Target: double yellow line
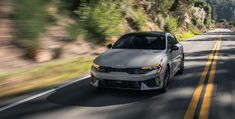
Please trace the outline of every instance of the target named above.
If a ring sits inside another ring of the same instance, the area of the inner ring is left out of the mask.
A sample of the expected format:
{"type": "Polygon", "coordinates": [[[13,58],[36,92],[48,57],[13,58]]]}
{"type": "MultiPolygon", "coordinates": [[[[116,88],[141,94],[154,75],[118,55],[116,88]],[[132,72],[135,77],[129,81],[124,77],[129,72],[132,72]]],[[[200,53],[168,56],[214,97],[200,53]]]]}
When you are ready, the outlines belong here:
{"type": "Polygon", "coordinates": [[[205,94],[204,94],[202,103],[200,111],[198,117],[200,119],[207,119],[209,118],[209,114],[211,102],[212,94],[214,86],[214,83],[213,85],[216,69],[216,65],[218,58],[218,54],[221,44],[221,40],[222,36],[220,36],[217,41],[210,55],[203,72],[201,75],[201,77],[198,85],[194,93],[188,108],[185,114],[184,119],[194,119],[194,118],[199,101],[202,94],[203,88],[204,86],[205,88],[205,94]],[[209,74],[209,78],[207,83],[205,85],[206,79],[208,74],[209,74]],[[209,70],[210,68],[211,65],[211,70],[209,70]]]}

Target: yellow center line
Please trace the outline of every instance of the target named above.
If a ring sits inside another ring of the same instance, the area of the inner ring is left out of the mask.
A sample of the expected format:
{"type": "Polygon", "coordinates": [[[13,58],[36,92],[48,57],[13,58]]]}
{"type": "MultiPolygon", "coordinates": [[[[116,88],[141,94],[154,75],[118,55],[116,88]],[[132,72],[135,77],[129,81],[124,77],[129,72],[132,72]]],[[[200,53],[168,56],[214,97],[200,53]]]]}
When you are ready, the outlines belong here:
{"type": "Polygon", "coordinates": [[[206,79],[206,77],[208,73],[210,66],[214,58],[214,52],[217,50],[220,40],[218,39],[213,49],[211,54],[210,54],[207,62],[203,72],[201,75],[201,77],[198,85],[196,89],[197,90],[195,90],[190,103],[188,108],[185,114],[184,119],[193,119],[198,103],[200,98],[204,83],[206,79]]]}
{"type": "Polygon", "coordinates": [[[207,119],[209,118],[209,114],[211,102],[212,95],[214,86],[214,79],[216,70],[216,66],[218,57],[218,53],[220,48],[221,43],[221,39],[218,46],[219,47],[217,47],[214,59],[212,63],[212,67],[209,78],[206,88],[205,94],[204,96],[202,105],[199,116],[199,119],[207,119]]]}

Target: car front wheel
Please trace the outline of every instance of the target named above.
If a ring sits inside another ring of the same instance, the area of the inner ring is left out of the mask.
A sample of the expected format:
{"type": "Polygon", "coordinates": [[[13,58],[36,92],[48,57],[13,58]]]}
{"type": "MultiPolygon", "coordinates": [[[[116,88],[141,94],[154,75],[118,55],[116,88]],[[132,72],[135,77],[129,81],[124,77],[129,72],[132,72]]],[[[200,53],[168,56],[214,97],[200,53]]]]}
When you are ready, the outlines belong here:
{"type": "Polygon", "coordinates": [[[183,56],[181,61],[180,68],[178,72],[178,74],[183,74],[184,70],[184,56],[183,56]]]}
{"type": "Polygon", "coordinates": [[[170,71],[168,67],[167,70],[166,70],[163,82],[163,86],[161,90],[162,92],[166,92],[168,88],[169,81],[170,77],[170,71]]]}

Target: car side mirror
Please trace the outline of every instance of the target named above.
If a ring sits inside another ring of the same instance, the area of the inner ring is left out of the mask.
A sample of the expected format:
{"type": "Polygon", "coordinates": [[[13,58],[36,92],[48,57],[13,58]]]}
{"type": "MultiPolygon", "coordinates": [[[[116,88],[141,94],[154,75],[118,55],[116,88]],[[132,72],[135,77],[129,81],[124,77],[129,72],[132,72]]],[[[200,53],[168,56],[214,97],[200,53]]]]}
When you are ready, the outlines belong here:
{"type": "Polygon", "coordinates": [[[107,47],[109,49],[110,49],[114,46],[112,44],[108,44],[107,47]]]}
{"type": "Polygon", "coordinates": [[[171,51],[179,50],[179,47],[173,45],[172,47],[171,45],[171,51]]]}

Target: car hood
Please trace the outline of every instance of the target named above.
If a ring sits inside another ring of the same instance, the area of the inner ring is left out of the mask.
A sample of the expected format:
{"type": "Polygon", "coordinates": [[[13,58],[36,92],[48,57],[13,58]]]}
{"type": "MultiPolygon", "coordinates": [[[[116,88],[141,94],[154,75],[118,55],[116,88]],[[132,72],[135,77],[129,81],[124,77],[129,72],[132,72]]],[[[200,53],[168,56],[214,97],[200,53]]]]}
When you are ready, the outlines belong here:
{"type": "Polygon", "coordinates": [[[95,59],[94,63],[103,66],[119,68],[138,67],[155,65],[156,64],[161,63],[165,55],[164,51],[160,50],[143,50],[125,49],[112,49],[108,50],[95,59]]]}

